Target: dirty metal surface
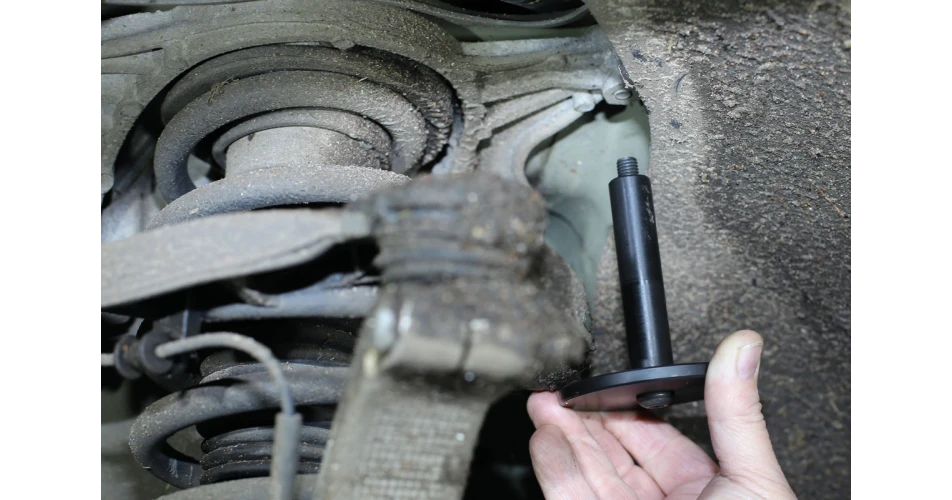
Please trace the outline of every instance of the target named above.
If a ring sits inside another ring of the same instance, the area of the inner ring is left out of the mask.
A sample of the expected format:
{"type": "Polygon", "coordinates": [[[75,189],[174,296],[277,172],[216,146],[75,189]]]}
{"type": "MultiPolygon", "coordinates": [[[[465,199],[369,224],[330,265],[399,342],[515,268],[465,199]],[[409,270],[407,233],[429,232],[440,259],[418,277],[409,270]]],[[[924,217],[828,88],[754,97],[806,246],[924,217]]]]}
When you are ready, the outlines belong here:
{"type": "MultiPolygon", "coordinates": [[[[841,498],[850,492],[850,11],[849,2],[736,2],[591,0],[587,3],[621,58],[628,82],[634,86],[649,111],[652,147],[649,171],[653,184],[675,356],[678,363],[709,360],[717,343],[732,331],[750,327],[766,338],[760,385],[765,416],[778,457],[795,490],[802,498],[841,498]]],[[[706,431],[701,407],[675,410],[670,416],[675,423],[702,440],[706,431]]],[[[595,330],[620,321],[620,310],[596,305],[593,310],[595,330]]]]}
{"type": "Polygon", "coordinates": [[[519,386],[553,388],[563,384],[583,358],[588,333],[573,316],[572,297],[583,298],[580,285],[560,298],[536,284],[535,266],[545,257],[543,235],[545,212],[541,198],[526,186],[485,173],[471,174],[424,177],[406,185],[377,193],[348,207],[367,215],[381,251],[373,262],[382,269],[383,287],[373,312],[362,325],[343,398],[334,416],[330,440],[315,489],[321,498],[461,498],[466,486],[472,455],[486,411],[492,402],[519,386]],[[538,378],[539,373],[562,375],[566,379],[538,378]]]}
{"type": "Polygon", "coordinates": [[[319,212],[299,210],[224,214],[141,233],[127,239],[101,245],[101,306],[106,308],[226,278],[280,269],[312,259],[335,244],[348,239],[366,237],[367,221],[352,213],[340,211],[319,212]],[[207,264],[207,255],[215,255],[218,259],[214,265],[207,264]]]}
{"type": "MultiPolygon", "coordinates": [[[[259,45],[318,43],[344,51],[356,48],[389,54],[430,68],[450,85],[463,113],[461,128],[453,137],[446,158],[432,169],[440,173],[468,171],[476,167],[476,146],[493,132],[482,120],[488,109],[516,96],[556,89],[568,89],[587,92],[600,90],[609,70],[616,65],[599,30],[593,28],[566,39],[546,39],[511,47],[494,42],[462,44],[431,20],[417,14],[377,2],[351,0],[343,1],[274,0],[269,2],[244,2],[224,6],[199,4],[177,7],[171,10],[122,16],[102,23],[101,70],[102,74],[101,191],[104,196],[115,184],[115,160],[125,139],[139,115],[166,86],[188,69],[225,53],[244,50],[260,51],[259,45]]],[[[205,103],[211,104],[243,86],[240,81],[218,81],[205,103]]]]}

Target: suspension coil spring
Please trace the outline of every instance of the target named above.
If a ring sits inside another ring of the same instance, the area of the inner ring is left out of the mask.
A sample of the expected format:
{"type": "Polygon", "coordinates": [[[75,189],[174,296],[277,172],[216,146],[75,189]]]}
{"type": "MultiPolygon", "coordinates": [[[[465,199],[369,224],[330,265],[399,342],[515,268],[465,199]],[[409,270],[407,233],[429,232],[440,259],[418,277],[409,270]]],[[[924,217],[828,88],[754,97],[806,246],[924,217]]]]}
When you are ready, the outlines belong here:
{"type": "MultiPolygon", "coordinates": [[[[268,338],[273,351],[282,359],[288,376],[301,371],[324,370],[332,382],[326,388],[332,404],[297,405],[306,422],[301,431],[299,474],[316,473],[327,441],[335,403],[340,394],[353,347],[352,333],[324,326],[306,328],[296,332],[293,325],[287,325],[279,335],[284,339],[268,338]]],[[[268,476],[274,436],[272,409],[267,409],[202,421],[196,425],[198,433],[205,438],[201,445],[203,454],[199,462],[202,470],[199,481],[202,485],[249,477],[268,476]]],[[[228,351],[220,351],[207,356],[202,363],[203,385],[235,377],[263,373],[261,365],[228,351]]],[[[294,375],[295,384],[304,380],[294,375]]],[[[278,326],[271,322],[267,328],[278,326]]]]}
{"type": "MultiPolygon", "coordinates": [[[[446,146],[455,112],[451,90],[435,72],[417,63],[360,46],[344,51],[316,43],[263,46],[239,50],[205,61],[178,79],[165,95],[160,111],[165,127],[156,144],[154,162],[156,185],[169,203],[148,225],[152,228],[215,214],[302,204],[347,203],[382,187],[405,183],[413,172],[437,158],[446,146]],[[224,171],[224,177],[196,187],[187,167],[191,156],[203,157],[224,171]]],[[[268,474],[273,435],[273,411],[278,405],[278,395],[261,365],[225,350],[207,355],[201,363],[201,383],[152,404],[136,419],[129,441],[136,460],[158,477],[179,489],[268,474]],[[168,438],[192,425],[204,439],[198,461],[169,446],[168,438]]],[[[301,442],[299,473],[315,473],[322,457],[334,409],[343,388],[357,319],[343,320],[315,312],[294,323],[267,314],[268,321],[245,321],[235,328],[267,344],[281,361],[296,404],[305,421],[301,442]]]]}
{"type": "MultiPolygon", "coordinates": [[[[138,416],[130,434],[130,448],[137,461],[159,478],[181,489],[235,479],[268,476],[272,449],[274,411],[280,404],[280,394],[263,365],[228,351],[219,351],[208,355],[202,362],[200,383],[183,391],[166,396],[148,407],[138,416]],[[198,461],[169,445],[169,438],[193,426],[204,440],[201,444],[202,456],[198,461]]],[[[306,420],[301,435],[299,473],[315,472],[322,456],[333,412],[343,388],[354,338],[347,332],[325,327],[309,327],[295,331],[289,323],[261,323],[254,336],[261,337],[264,330],[281,331],[267,335],[272,351],[282,360],[281,367],[290,387],[295,404],[306,420]]]]}
{"type": "Polygon", "coordinates": [[[157,186],[169,203],[149,225],[154,227],[213,214],[295,204],[349,202],[377,188],[406,182],[408,176],[438,156],[446,145],[453,119],[452,92],[435,72],[415,62],[370,49],[354,48],[344,51],[318,45],[271,45],[235,51],[202,63],[177,81],[167,93],[160,112],[167,125],[157,141],[154,164],[157,186]],[[225,170],[224,178],[196,188],[187,168],[190,156],[211,144],[212,161],[225,170]]]}

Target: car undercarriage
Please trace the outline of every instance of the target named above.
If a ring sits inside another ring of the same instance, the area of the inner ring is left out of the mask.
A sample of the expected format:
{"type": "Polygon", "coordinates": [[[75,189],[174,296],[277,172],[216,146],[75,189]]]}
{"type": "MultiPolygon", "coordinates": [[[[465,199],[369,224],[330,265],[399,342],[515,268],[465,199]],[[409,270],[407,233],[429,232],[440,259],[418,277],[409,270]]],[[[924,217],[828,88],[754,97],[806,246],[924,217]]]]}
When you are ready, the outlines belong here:
{"type": "MultiPolygon", "coordinates": [[[[103,0],[101,36],[102,498],[260,498],[279,493],[287,498],[541,498],[528,457],[529,422],[524,405],[530,391],[559,389],[573,381],[629,368],[608,188],[618,158],[633,157],[652,180],[672,346],[679,362],[706,362],[726,333],[750,327],[767,340],[760,385],[764,411],[781,465],[798,496],[841,499],[850,489],[850,3],[784,1],[764,3],[632,0],[443,0],[103,0]]],[[[660,413],[710,452],[703,403],[689,403],[660,413]]]]}

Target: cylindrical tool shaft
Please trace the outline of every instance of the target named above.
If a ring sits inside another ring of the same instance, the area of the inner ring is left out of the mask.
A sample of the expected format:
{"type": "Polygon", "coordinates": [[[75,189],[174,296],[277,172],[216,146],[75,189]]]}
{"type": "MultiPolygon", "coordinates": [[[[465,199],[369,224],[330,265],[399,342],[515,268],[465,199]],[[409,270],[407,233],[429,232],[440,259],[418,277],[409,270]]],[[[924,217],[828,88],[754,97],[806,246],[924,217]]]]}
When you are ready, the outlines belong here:
{"type": "Polygon", "coordinates": [[[611,181],[609,186],[622,297],[630,361],[633,368],[646,368],[673,364],[671,345],[651,187],[648,177],[639,174],[636,161],[632,158],[626,158],[618,161],[619,176],[611,181]]]}

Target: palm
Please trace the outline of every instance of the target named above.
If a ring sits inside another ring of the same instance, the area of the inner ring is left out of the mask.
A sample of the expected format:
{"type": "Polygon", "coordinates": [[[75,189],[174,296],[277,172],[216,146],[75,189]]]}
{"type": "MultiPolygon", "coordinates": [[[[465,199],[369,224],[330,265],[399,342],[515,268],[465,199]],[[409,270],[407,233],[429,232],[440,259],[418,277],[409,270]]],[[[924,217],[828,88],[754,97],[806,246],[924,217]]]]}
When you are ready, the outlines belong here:
{"type": "Polygon", "coordinates": [[[533,454],[536,470],[548,498],[580,499],[585,498],[655,500],[662,499],[696,499],[716,474],[717,466],[700,448],[668,424],[644,414],[635,412],[576,412],[560,407],[555,393],[535,393],[529,399],[529,413],[539,429],[533,437],[531,447],[545,451],[533,454]],[[561,431],[563,438],[551,428],[545,426],[553,426],[561,431]],[[565,446],[570,448],[571,454],[566,453],[565,446]]]}
{"type": "Polygon", "coordinates": [[[794,498],[772,450],[761,412],[756,386],[756,366],[747,366],[738,358],[750,345],[757,349],[755,362],[759,363],[760,336],[753,332],[742,331],[723,341],[709,367],[705,391],[705,400],[715,452],[721,461],[720,467],[694,443],[669,424],[644,412],[578,412],[561,407],[555,392],[538,392],[529,397],[528,412],[537,429],[530,442],[530,450],[536,475],[547,499],[606,499],[659,500],[663,499],[794,498]]]}

